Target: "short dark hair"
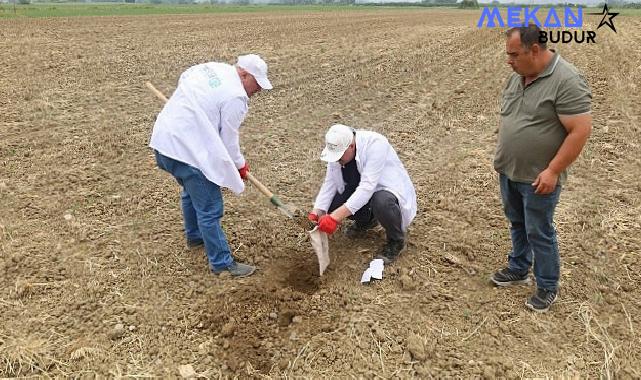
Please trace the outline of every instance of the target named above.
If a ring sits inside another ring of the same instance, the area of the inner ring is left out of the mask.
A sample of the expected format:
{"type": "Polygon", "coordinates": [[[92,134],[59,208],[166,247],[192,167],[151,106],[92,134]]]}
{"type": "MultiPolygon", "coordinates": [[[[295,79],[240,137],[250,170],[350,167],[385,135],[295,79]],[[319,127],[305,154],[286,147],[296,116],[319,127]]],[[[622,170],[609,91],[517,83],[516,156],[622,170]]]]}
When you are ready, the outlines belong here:
{"type": "Polygon", "coordinates": [[[513,33],[518,32],[520,36],[521,44],[528,51],[534,44],[538,44],[543,50],[547,50],[547,46],[546,42],[541,42],[540,39],[541,30],[538,25],[534,24],[529,24],[528,26],[514,27],[509,29],[506,33],[506,37],[510,37],[513,33]]]}

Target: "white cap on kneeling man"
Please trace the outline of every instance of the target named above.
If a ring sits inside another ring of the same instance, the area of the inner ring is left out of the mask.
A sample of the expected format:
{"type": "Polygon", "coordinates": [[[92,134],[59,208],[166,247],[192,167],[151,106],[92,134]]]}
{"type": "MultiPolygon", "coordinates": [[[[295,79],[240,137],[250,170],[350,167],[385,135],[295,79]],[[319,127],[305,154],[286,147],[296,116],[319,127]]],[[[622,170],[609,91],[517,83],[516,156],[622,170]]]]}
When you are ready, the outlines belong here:
{"type": "Polygon", "coordinates": [[[345,125],[339,124],[335,124],[330,127],[325,137],[326,145],[321,154],[320,159],[327,162],[336,162],[341,158],[353,140],[354,136],[354,129],[345,125]]]}

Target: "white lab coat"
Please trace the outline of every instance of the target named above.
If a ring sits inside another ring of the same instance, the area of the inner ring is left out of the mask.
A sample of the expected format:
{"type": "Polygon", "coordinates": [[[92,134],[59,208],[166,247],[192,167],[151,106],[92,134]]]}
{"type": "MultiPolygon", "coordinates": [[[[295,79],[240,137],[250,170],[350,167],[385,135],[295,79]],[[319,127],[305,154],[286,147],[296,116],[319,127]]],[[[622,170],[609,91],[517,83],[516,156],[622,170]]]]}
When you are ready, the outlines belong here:
{"type": "MultiPolygon", "coordinates": [[[[402,228],[404,232],[416,215],[417,206],[415,189],[407,172],[394,149],[383,135],[375,132],[358,130],[355,135],[356,153],[355,158],[358,170],[361,176],[361,180],[355,191],[346,201],[345,205],[353,215],[368,202],[376,191],[385,190],[390,192],[397,197],[401,209],[402,219],[402,228]]],[[[336,193],[342,193],[346,187],[342,176],[341,165],[337,162],[330,162],[327,166],[325,179],[316,198],[314,208],[327,211],[336,193]]]]}
{"type": "Polygon", "coordinates": [[[244,184],[237,170],[246,163],[239,146],[239,129],[248,109],[248,97],[234,66],[222,63],[211,62],[194,66],[186,70],[181,76],[176,90],[156,119],[149,146],[164,155],[190,165],[200,170],[207,179],[238,194],[244,190],[244,184]]]}

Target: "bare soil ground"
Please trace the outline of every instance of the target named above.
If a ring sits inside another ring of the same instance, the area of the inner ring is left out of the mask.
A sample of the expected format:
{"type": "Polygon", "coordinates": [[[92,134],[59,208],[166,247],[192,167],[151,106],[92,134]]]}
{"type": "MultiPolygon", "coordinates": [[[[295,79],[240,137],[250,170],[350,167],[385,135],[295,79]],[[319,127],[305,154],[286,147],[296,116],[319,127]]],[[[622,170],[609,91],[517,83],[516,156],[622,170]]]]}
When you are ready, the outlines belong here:
{"type": "MultiPolygon", "coordinates": [[[[641,156],[640,141],[641,18],[617,17],[617,35],[602,27],[597,45],[559,45],[560,53],[586,73],[594,94],[594,131],[588,146],[573,168],[556,216],[563,262],[560,300],[547,315],[531,314],[522,304],[534,288],[494,289],[488,282],[489,275],[504,264],[510,245],[492,162],[496,136],[499,92],[510,70],[505,63],[502,31],[477,30],[478,11],[372,11],[37,19],[0,20],[0,267],[0,376],[179,376],[180,365],[189,365],[203,377],[486,377],[598,376],[627,378],[641,376],[640,231],[641,156]],[[309,209],[325,170],[318,158],[325,131],[334,121],[381,132],[390,138],[413,178],[419,198],[419,213],[411,228],[409,249],[395,265],[385,269],[385,280],[363,287],[359,277],[382,242],[381,231],[354,242],[339,234],[331,240],[332,263],[326,275],[319,279],[313,253],[301,230],[284,219],[254,187],[238,198],[227,192],[224,226],[237,259],[259,265],[259,273],[243,281],[209,274],[203,250],[186,250],[182,232],[177,183],[157,169],[147,143],[160,104],[142,85],[148,79],[169,95],[180,73],[190,65],[211,60],[233,62],[236,55],[256,51],[268,59],[275,90],[253,98],[242,134],[242,145],[255,176],[288,202],[309,209]]],[[[590,16],[587,28],[596,29],[597,16],[590,16]]]]}

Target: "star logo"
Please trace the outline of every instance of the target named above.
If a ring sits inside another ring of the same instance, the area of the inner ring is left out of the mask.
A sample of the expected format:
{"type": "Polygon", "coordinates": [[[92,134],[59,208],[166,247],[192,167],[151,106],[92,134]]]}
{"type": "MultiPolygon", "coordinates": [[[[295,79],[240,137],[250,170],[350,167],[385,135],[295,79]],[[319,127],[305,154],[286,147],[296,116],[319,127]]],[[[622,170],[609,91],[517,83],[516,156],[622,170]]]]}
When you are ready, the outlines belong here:
{"type": "Polygon", "coordinates": [[[603,17],[597,28],[597,30],[604,25],[606,25],[612,30],[616,33],[616,29],[614,25],[613,18],[617,16],[620,13],[613,13],[609,12],[607,5],[608,4],[604,4],[604,7],[602,13],[591,13],[589,14],[596,15],[603,15],[603,17]]]}

